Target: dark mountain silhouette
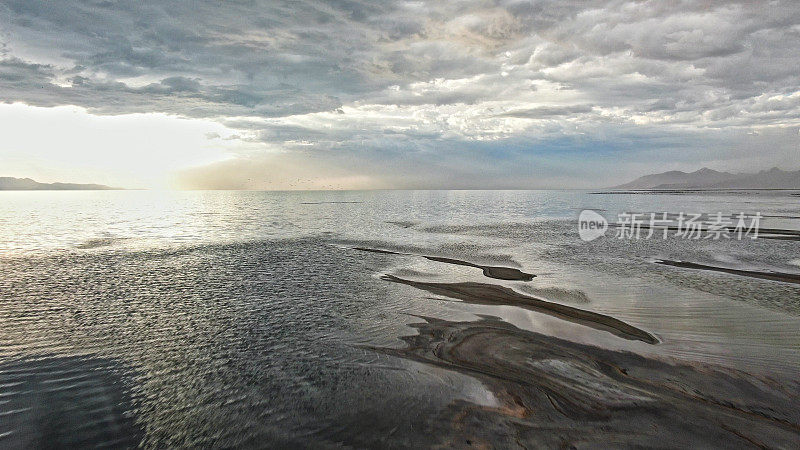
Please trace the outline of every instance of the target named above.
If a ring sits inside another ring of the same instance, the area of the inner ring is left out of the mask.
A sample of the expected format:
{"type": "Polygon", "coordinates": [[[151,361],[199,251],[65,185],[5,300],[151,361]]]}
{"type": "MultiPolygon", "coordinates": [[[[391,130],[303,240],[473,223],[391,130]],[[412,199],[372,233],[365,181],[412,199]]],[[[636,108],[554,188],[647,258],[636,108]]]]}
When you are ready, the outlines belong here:
{"type": "Polygon", "coordinates": [[[662,173],[643,176],[631,182],[616,186],[611,189],[800,189],[800,171],[786,171],[776,168],[761,171],[757,173],[745,173],[735,174],[727,172],[721,172],[706,168],[693,172],[671,171],[662,173]]]}
{"type": "Polygon", "coordinates": [[[0,190],[108,190],[121,189],[99,184],[54,183],[41,183],[29,178],[0,177],[0,190]]]}

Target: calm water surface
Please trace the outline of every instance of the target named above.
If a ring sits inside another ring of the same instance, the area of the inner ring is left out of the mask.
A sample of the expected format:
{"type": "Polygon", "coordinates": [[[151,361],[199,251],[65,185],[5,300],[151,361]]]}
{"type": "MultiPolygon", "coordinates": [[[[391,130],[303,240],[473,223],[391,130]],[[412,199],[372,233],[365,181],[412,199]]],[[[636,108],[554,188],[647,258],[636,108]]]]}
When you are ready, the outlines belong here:
{"type": "Polygon", "coordinates": [[[453,372],[376,353],[369,346],[400,347],[417,315],[470,321],[483,313],[499,317],[521,328],[593,345],[667,359],[706,362],[795,381],[800,364],[800,285],[654,264],[657,259],[681,260],[740,269],[800,273],[800,242],[793,240],[618,240],[612,235],[587,243],[577,237],[577,216],[582,209],[594,209],[611,219],[621,212],[763,213],[762,227],[800,230],[799,197],[780,192],[688,195],[618,195],[573,191],[186,192],[104,191],[98,192],[0,192],[0,447],[55,444],[126,446],[248,445],[387,446],[430,445],[437,430],[449,426],[441,412],[456,399],[491,406],[497,401],[479,380],[453,372]],[[615,317],[658,336],[658,346],[629,340],[554,317],[510,306],[479,306],[456,302],[380,278],[383,273],[423,281],[474,281],[504,285],[523,293],[615,317]],[[477,268],[428,260],[419,255],[443,256],[481,264],[515,267],[537,275],[532,282],[489,280],[477,268]],[[362,252],[353,247],[393,250],[401,255],[362,252]]]}

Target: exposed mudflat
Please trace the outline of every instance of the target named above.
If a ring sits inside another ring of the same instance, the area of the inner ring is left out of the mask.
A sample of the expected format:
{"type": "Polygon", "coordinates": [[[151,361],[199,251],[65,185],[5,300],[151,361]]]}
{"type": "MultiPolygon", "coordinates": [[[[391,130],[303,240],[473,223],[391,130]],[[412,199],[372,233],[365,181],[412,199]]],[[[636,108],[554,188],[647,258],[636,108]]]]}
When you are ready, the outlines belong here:
{"type": "Polygon", "coordinates": [[[800,392],[796,383],[784,383],[710,365],[675,363],[570,342],[517,328],[497,318],[482,316],[477,322],[455,322],[425,317],[423,322],[412,325],[420,334],[402,338],[408,346],[400,349],[372,348],[378,352],[454,370],[478,378],[492,391],[499,403],[496,407],[479,406],[465,401],[452,403],[448,412],[453,426],[451,435],[442,436],[443,446],[457,448],[471,446],[504,448],[641,447],[718,447],[724,442],[727,447],[796,448],[800,445],[800,392]]]}
{"type": "Polygon", "coordinates": [[[503,286],[475,282],[449,283],[428,282],[405,279],[390,275],[383,275],[382,279],[415,287],[436,294],[460,300],[467,303],[486,305],[503,305],[514,306],[554,316],[565,320],[608,332],[629,340],[638,340],[651,344],[658,343],[658,339],[648,332],[610,316],[553,302],[522,294],[503,286]]]}
{"type": "Polygon", "coordinates": [[[530,281],[537,275],[523,272],[521,270],[514,268],[499,266],[482,265],[467,261],[451,258],[436,256],[420,255],[416,255],[380,249],[360,247],[354,247],[355,250],[377,253],[414,256],[420,256],[431,261],[477,268],[482,270],[484,275],[490,278],[512,281],[530,281]]]}

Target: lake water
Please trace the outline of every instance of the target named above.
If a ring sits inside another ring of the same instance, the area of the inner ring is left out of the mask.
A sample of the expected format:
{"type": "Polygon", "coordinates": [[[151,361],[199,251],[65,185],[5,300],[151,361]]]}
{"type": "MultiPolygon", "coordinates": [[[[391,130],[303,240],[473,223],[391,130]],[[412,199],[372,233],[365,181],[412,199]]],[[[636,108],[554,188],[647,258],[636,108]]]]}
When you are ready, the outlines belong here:
{"type": "Polygon", "coordinates": [[[656,264],[658,260],[686,261],[738,270],[800,274],[800,241],[791,239],[616,239],[613,229],[597,240],[585,242],[578,237],[577,219],[581,210],[593,209],[614,222],[621,212],[762,214],[761,227],[800,231],[800,197],[788,192],[691,193],[655,195],[607,194],[579,191],[162,192],[152,191],[0,192],[0,446],[74,445],[151,446],[426,446],[435,443],[436,432],[451,426],[442,412],[456,400],[489,407],[499,401],[481,380],[463,373],[374,351],[374,347],[401,348],[419,316],[474,321],[478,314],[498,317],[520,328],[576,342],[671,361],[701,362],[795,382],[800,368],[800,284],[656,264]],[[658,345],[628,339],[549,314],[513,306],[470,304],[381,278],[383,274],[432,283],[482,282],[508,287],[520,293],[616,318],[658,337],[658,345]],[[481,265],[514,267],[537,276],[531,281],[489,279],[479,268],[427,259],[423,256],[445,257],[481,265]],[[355,248],[379,249],[396,253],[366,252],[355,248]]]}

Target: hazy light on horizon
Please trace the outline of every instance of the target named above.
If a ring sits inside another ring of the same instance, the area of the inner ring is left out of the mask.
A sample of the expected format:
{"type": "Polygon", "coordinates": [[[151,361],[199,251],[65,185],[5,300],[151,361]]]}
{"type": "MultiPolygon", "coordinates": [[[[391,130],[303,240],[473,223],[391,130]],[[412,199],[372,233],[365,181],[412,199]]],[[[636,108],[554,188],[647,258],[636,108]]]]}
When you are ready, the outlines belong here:
{"type": "Polygon", "coordinates": [[[30,177],[42,182],[59,182],[97,183],[134,188],[159,188],[172,187],[170,182],[173,172],[191,165],[200,165],[229,158],[228,147],[208,138],[209,133],[229,133],[224,126],[210,120],[184,119],[159,113],[144,113],[109,116],[92,115],[82,108],[71,106],[48,108],[34,107],[22,104],[0,105],[0,134],[2,141],[0,156],[4,162],[2,176],[30,177]]]}

